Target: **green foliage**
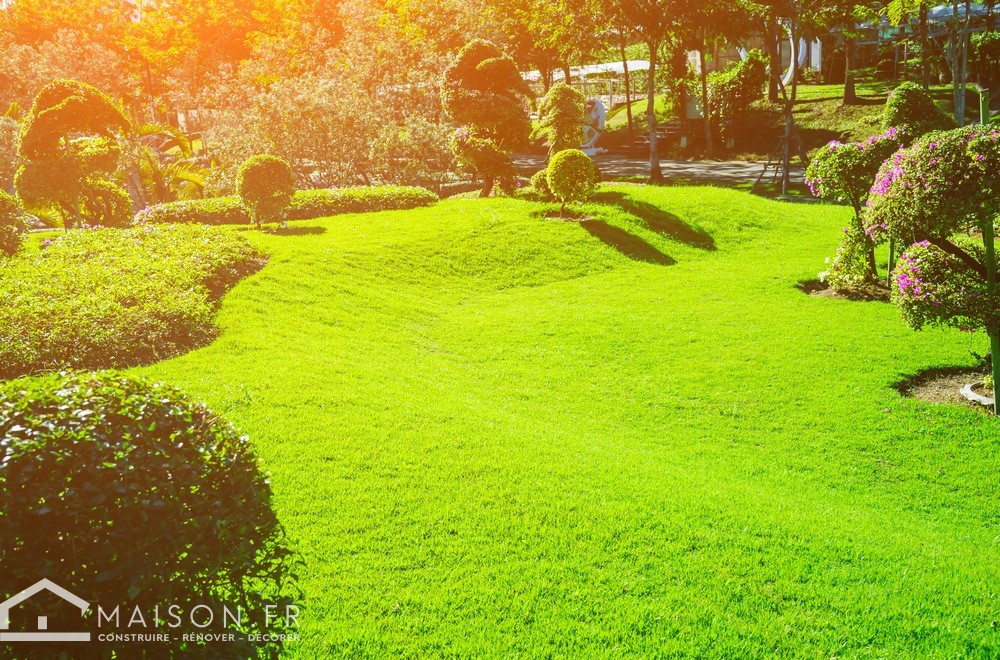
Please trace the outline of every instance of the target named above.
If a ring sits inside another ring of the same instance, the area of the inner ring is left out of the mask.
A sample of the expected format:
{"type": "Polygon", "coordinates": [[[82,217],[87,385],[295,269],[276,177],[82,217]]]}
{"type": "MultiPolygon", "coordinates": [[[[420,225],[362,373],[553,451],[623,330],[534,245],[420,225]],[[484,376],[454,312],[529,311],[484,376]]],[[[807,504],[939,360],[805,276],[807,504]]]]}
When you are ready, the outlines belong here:
{"type": "MultiPolygon", "coordinates": [[[[433,193],[423,188],[408,186],[360,186],[351,188],[299,190],[294,193],[285,216],[289,220],[305,220],[342,214],[407,209],[433,205],[439,198],[433,193]]],[[[155,205],[139,212],[135,217],[135,224],[199,223],[212,225],[243,224],[249,222],[249,217],[240,199],[235,196],[173,202],[155,205]]]]}
{"type": "Polygon", "coordinates": [[[127,227],[132,223],[133,215],[132,200],[126,191],[114,183],[104,180],[90,180],[82,191],[81,200],[81,210],[84,220],[94,220],[95,225],[111,227],[127,227]]]}
{"type": "Polygon", "coordinates": [[[0,369],[0,379],[69,366],[90,369],[127,366],[158,360],[207,343],[216,333],[212,322],[216,298],[259,264],[259,258],[244,238],[236,234],[206,227],[149,225],[128,230],[100,229],[68,233],[44,242],[40,253],[21,253],[0,264],[0,369]]]}
{"type": "Polygon", "coordinates": [[[544,200],[550,200],[555,199],[550,188],[549,189],[547,170],[539,170],[530,178],[530,184],[534,191],[544,200]]]}
{"type": "Polygon", "coordinates": [[[91,225],[119,225],[126,215],[120,195],[108,181],[117,172],[122,151],[118,143],[118,134],[129,127],[129,123],[106,95],[89,85],[76,81],[56,80],[40,90],[22,127],[19,149],[20,166],[15,176],[15,186],[21,199],[30,207],[57,208],[62,215],[67,229],[79,221],[91,225]]]}
{"type": "Polygon", "coordinates": [[[567,149],[556,154],[549,162],[546,173],[547,182],[553,196],[561,202],[564,208],[567,203],[577,201],[586,201],[595,191],[597,184],[597,171],[590,157],[578,149],[567,149]]]}
{"type": "MultiPolygon", "coordinates": [[[[186,616],[173,630],[172,651],[212,657],[271,657],[282,644],[247,640],[249,631],[276,633],[284,630],[284,604],[293,601],[298,563],[272,507],[270,487],[249,444],[230,424],[168,385],[147,383],[114,373],[59,375],[11,381],[0,387],[0,521],[5,533],[0,536],[0,596],[9,596],[45,577],[72,586],[74,594],[110,609],[115,604],[127,604],[126,618],[137,606],[149,617],[158,605],[164,615],[171,604],[186,612],[201,604],[218,613],[220,632],[222,606],[246,611],[242,626],[230,622],[225,631],[235,633],[238,643],[209,648],[200,643],[179,641],[182,635],[199,631],[186,616]],[[279,619],[277,628],[264,630],[264,607],[278,605],[279,619]]],[[[162,642],[129,644],[133,652],[164,653],[162,642]]],[[[71,643],[48,645],[46,652],[75,654],[80,645],[71,643]]],[[[22,606],[34,613],[53,615],[30,601],[22,606]]],[[[92,606],[85,616],[93,622],[96,612],[92,606]]]]}
{"type": "Polygon", "coordinates": [[[724,71],[710,73],[707,77],[708,99],[711,121],[725,141],[740,133],[746,113],[752,103],[762,98],[767,80],[767,58],[760,50],[754,49],[749,52],[745,60],[730,63],[724,71]]]}
{"type": "Polygon", "coordinates": [[[882,122],[884,129],[897,128],[901,142],[908,144],[929,132],[952,129],[956,126],[953,119],[939,110],[929,95],[919,84],[908,81],[902,83],[890,93],[885,105],[882,122]]]}
{"type": "Polygon", "coordinates": [[[515,188],[516,169],[508,153],[500,149],[494,140],[482,136],[471,127],[462,127],[456,130],[452,140],[452,148],[460,167],[478,177],[484,182],[483,195],[488,195],[495,182],[504,194],[512,194],[515,188]]]}
{"type": "Polygon", "coordinates": [[[539,125],[535,132],[535,137],[544,136],[548,145],[550,158],[560,151],[567,149],[579,148],[581,143],[584,108],[584,96],[580,91],[564,83],[560,82],[551,86],[539,106],[539,125]]]}
{"type": "Polygon", "coordinates": [[[971,38],[972,57],[979,75],[989,80],[995,79],[997,69],[1000,65],[1000,31],[995,30],[974,33],[971,38]]]}
{"type": "Polygon", "coordinates": [[[388,125],[373,143],[371,159],[373,171],[380,181],[389,184],[418,186],[433,188],[448,180],[454,169],[454,155],[450,144],[451,128],[418,117],[407,117],[403,126],[388,125]]]}
{"type": "Polygon", "coordinates": [[[27,228],[23,218],[24,210],[19,199],[0,189],[0,253],[8,255],[16,254],[21,247],[27,228]]]}
{"type": "Polygon", "coordinates": [[[488,196],[495,181],[499,181],[503,191],[511,192],[513,188],[513,166],[507,152],[526,144],[530,133],[530,122],[523,105],[524,98],[529,95],[528,87],[521,77],[514,62],[492,43],[475,39],[461,49],[456,59],[444,72],[441,93],[442,104],[447,114],[461,127],[451,143],[461,165],[472,171],[484,181],[483,194],[488,196]]]}
{"type": "Polygon", "coordinates": [[[247,159],[239,169],[237,177],[237,192],[258,227],[263,223],[282,220],[295,190],[294,175],[289,165],[282,159],[265,154],[260,154],[247,159]]]}
{"type": "Polygon", "coordinates": [[[17,167],[17,160],[16,153],[19,136],[20,128],[17,122],[8,117],[0,115],[0,191],[12,190],[14,177],[17,167]]]}

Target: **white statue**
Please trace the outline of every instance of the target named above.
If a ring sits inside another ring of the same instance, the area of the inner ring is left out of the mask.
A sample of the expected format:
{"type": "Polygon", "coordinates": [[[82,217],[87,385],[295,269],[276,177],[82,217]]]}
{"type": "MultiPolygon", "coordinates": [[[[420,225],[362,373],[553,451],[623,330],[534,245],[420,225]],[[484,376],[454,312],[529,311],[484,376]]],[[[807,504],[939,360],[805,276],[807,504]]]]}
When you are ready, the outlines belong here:
{"type": "Polygon", "coordinates": [[[592,156],[607,153],[606,149],[595,147],[596,142],[604,131],[606,119],[606,109],[603,103],[597,98],[591,98],[586,101],[584,115],[583,138],[581,150],[588,155],[592,156]]]}

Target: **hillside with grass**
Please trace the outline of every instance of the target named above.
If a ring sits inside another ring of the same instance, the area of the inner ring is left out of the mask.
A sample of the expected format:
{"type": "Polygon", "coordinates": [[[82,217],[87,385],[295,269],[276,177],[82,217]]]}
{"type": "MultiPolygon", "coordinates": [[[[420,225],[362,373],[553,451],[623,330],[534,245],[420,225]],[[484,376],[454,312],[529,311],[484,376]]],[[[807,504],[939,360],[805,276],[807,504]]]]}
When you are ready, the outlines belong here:
{"type": "Polygon", "coordinates": [[[285,647],[296,657],[689,655],[705,657],[994,656],[1000,646],[994,585],[998,581],[996,420],[970,408],[920,403],[903,398],[892,385],[929,367],[969,366],[982,341],[956,331],[910,332],[890,305],[809,297],[795,287],[821,270],[850,215],[845,207],[779,204],[729,189],[607,186],[569,222],[552,218],[553,207],[515,199],[447,200],[434,207],[305,221],[280,234],[246,233],[269,264],[225,295],[216,320],[221,334],[211,345],[133,373],[166,381],[205,402],[247,434],[271,476],[276,511],[305,560],[302,642],[285,647]]]}

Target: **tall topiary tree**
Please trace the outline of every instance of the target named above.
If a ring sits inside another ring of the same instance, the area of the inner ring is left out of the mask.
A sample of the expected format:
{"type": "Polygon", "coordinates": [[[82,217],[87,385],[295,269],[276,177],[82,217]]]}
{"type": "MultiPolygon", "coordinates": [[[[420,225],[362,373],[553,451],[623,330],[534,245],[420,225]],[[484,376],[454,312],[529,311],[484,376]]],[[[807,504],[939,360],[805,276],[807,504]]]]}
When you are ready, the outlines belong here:
{"type": "Polygon", "coordinates": [[[921,136],[933,131],[954,129],[957,125],[953,119],[939,110],[928,92],[915,82],[902,82],[888,97],[883,114],[883,129],[897,128],[900,140],[905,144],[910,144],[921,136]]]}
{"type": "Polygon", "coordinates": [[[535,136],[544,136],[549,147],[549,159],[561,150],[579,148],[582,137],[582,129],[585,99],[582,93],[569,85],[561,82],[549,88],[539,107],[539,125],[535,132],[535,136]]]}
{"type": "Polygon", "coordinates": [[[56,208],[62,215],[67,229],[78,221],[101,225],[126,225],[132,212],[122,213],[122,193],[128,194],[111,181],[118,169],[121,155],[118,136],[130,124],[106,95],[86,83],[68,80],[56,80],[42,88],[36,97],[21,131],[18,153],[20,165],[15,176],[15,187],[22,200],[30,206],[56,208]]]}
{"type": "Polygon", "coordinates": [[[907,322],[917,330],[928,324],[954,326],[970,329],[985,329],[990,338],[994,381],[1000,376],[1000,292],[994,243],[1000,186],[1000,131],[973,126],[967,128],[928,134],[884,163],[872,189],[865,215],[866,231],[876,241],[888,236],[911,246],[894,269],[894,299],[901,308],[907,322]]]}
{"type": "Polygon", "coordinates": [[[531,128],[523,101],[530,93],[512,59],[504,54],[496,45],[483,40],[473,40],[461,49],[456,60],[444,72],[441,94],[442,103],[446,112],[459,126],[452,141],[452,147],[461,165],[474,172],[483,182],[482,196],[489,196],[496,183],[505,192],[513,192],[515,171],[508,152],[526,144],[531,128]]]}
{"type": "Polygon", "coordinates": [[[806,180],[814,196],[848,202],[853,207],[854,215],[851,225],[844,230],[844,239],[824,279],[835,289],[850,289],[877,281],[877,268],[874,251],[876,243],[864,230],[863,212],[873,183],[881,166],[900,146],[897,129],[891,128],[883,134],[860,142],[844,143],[833,141],[820,149],[811,162],[807,171],[806,180]]]}

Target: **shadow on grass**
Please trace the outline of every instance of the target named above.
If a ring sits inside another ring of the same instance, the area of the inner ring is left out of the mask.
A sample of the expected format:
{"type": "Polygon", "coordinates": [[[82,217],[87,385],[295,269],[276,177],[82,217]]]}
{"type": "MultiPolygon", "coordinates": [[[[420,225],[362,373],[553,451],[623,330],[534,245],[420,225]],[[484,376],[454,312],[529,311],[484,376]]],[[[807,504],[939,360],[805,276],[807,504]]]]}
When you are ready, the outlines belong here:
{"type": "Polygon", "coordinates": [[[318,235],[326,233],[326,227],[316,227],[318,226],[306,227],[291,226],[287,227],[266,228],[262,230],[265,233],[280,236],[295,236],[318,235]]]}
{"type": "Polygon", "coordinates": [[[590,234],[629,258],[644,262],[662,265],[675,265],[676,260],[660,251],[642,239],[619,228],[598,220],[583,220],[579,222],[580,226],[590,234]]]}
{"type": "Polygon", "coordinates": [[[891,302],[891,293],[888,287],[881,283],[867,284],[851,290],[834,290],[827,283],[816,280],[806,280],[796,284],[797,290],[812,296],[843,300],[871,302],[891,302]]]}
{"type": "Polygon", "coordinates": [[[595,195],[591,200],[598,203],[616,206],[622,210],[643,220],[650,230],[678,241],[702,249],[711,251],[716,249],[714,240],[709,234],[699,227],[690,225],[677,216],[649,203],[638,201],[621,192],[602,192],[595,195]]]}

